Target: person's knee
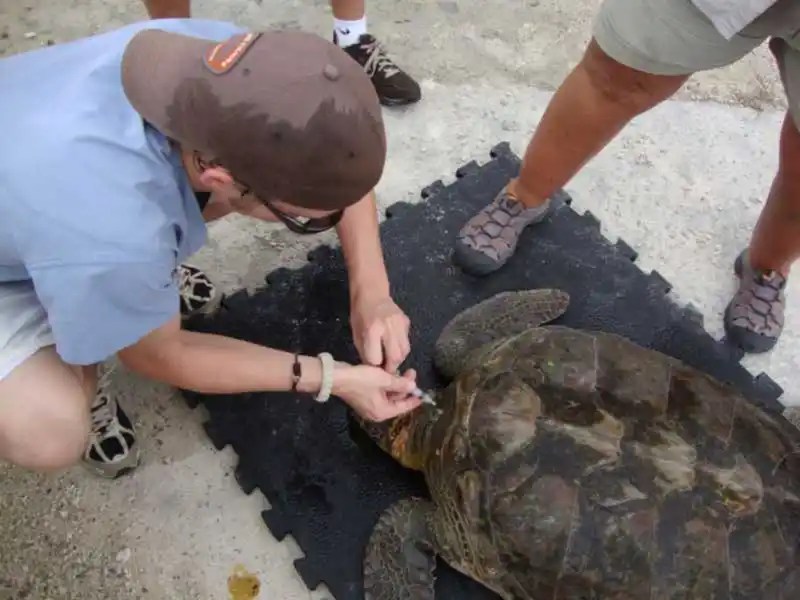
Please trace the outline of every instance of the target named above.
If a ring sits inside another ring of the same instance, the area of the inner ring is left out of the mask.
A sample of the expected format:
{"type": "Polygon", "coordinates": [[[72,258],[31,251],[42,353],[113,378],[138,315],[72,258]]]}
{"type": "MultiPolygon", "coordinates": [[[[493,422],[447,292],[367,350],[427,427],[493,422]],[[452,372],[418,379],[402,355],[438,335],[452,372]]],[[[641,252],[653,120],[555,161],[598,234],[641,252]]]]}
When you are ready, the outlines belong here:
{"type": "Polygon", "coordinates": [[[0,425],[0,448],[3,458],[23,468],[46,472],[62,470],[71,467],[81,459],[87,446],[90,431],[89,416],[85,411],[69,410],[54,399],[47,408],[35,415],[26,410],[15,418],[6,418],[0,425]]]}
{"type": "Polygon", "coordinates": [[[677,92],[689,76],[674,76],[654,75],[628,67],[617,61],[604,52],[596,41],[592,40],[589,45],[581,63],[593,88],[604,100],[629,112],[637,114],[648,110],[677,92]]]}
{"type": "Polygon", "coordinates": [[[16,368],[4,379],[0,381],[0,459],[25,468],[42,471],[64,470],[79,461],[87,447],[90,428],[90,390],[86,389],[79,371],[63,363],[53,348],[49,347],[40,350],[16,368]]]}

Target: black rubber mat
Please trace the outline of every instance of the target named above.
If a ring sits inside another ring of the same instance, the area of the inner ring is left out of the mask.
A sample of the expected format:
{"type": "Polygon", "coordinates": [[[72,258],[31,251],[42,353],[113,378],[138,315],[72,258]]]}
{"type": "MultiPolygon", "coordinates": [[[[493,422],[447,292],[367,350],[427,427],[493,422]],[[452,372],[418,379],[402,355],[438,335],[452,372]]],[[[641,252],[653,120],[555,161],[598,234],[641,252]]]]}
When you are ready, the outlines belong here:
{"type": "MultiPolygon", "coordinates": [[[[676,306],[665,295],[671,286],[657,273],[643,274],[635,264],[636,253],[624,242],[609,243],[599,232],[599,222],[590,214],[576,214],[566,193],[559,195],[559,208],[550,221],[526,232],[518,252],[506,267],[490,277],[477,279],[464,274],[451,263],[451,248],[458,229],[479,207],[483,206],[518,169],[519,161],[504,142],[491,151],[491,160],[481,166],[473,162],[458,170],[456,181],[445,187],[438,181],[421,192],[426,201],[417,205],[399,204],[389,209],[381,233],[395,298],[412,319],[412,354],[406,364],[417,369],[424,388],[438,384],[430,359],[435,338],[448,319],[458,311],[503,290],[556,286],[571,293],[571,306],[559,322],[577,327],[602,329],[622,334],[644,345],[664,351],[737,386],[747,396],[774,414],[783,410],[778,400],[782,391],[766,374],[753,378],[738,362],[742,355],[704,332],[700,316],[693,309],[676,306]]],[[[362,599],[361,563],[365,542],[380,512],[394,501],[412,494],[428,494],[419,475],[405,471],[351,428],[344,405],[336,400],[324,405],[289,394],[251,394],[236,396],[185,394],[191,405],[202,401],[211,416],[205,428],[217,449],[230,444],[241,459],[235,475],[246,494],[259,487],[273,507],[262,515],[268,527],[279,540],[290,532],[306,555],[295,563],[298,571],[311,590],[324,581],[337,600],[362,599]]],[[[279,269],[268,276],[266,288],[251,296],[241,293],[228,299],[220,315],[189,324],[194,330],[221,333],[270,346],[312,354],[329,350],[342,360],[358,360],[350,338],[346,275],[339,251],[322,246],[309,255],[309,264],[298,270],[279,269]]],[[[439,563],[436,597],[447,600],[496,599],[495,595],[439,563]]]]}

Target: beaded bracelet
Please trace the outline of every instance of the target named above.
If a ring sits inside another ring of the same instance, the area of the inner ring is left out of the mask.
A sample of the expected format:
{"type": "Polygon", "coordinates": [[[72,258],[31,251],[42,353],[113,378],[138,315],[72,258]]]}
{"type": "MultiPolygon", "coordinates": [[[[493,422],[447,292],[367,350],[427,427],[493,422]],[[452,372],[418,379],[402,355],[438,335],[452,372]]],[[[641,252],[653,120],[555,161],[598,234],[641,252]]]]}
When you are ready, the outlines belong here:
{"type": "Polygon", "coordinates": [[[322,364],[322,378],[319,392],[316,397],[316,402],[326,402],[329,398],[331,393],[333,382],[333,378],[334,362],[331,354],[324,352],[318,355],[319,358],[322,364]]]}

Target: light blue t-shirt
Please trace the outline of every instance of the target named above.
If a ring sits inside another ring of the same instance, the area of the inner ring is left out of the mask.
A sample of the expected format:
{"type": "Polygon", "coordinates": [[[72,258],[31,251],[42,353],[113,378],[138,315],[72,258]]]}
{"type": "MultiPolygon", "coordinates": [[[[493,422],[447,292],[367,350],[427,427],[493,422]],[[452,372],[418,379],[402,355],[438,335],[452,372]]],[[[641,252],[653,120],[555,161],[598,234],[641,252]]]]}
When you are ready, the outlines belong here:
{"type": "Polygon", "coordinates": [[[206,226],[179,157],[162,134],[146,124],[125,98],[121,83],[121,60],[126,44],[137,31],[146,28],[159,28],[219,41],[242,30],[230,23],[194,19],[146,21],[94,36],[0,59],[0,248],[0,282],[31,280],[51,324],[58,354],[69,364],[89,364],[102,361],[172,319],[180,309],[175,268],[206,242],[206,226]]]}

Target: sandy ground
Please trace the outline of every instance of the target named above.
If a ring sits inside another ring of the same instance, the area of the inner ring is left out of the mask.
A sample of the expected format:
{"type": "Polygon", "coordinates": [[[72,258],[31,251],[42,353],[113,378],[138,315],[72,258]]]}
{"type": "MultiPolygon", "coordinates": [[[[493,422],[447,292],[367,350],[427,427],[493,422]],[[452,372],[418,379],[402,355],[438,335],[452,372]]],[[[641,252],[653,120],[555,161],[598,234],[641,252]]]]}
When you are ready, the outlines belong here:
{"type": "MultiPolygon", "coordinates": [[[[214,451],[201,429],[202,411],[189,411],[170,389],[118,372],[115,381],[124,404],[137,422],[145,462],[137,473],[119,482],[98,481],[79,468],[57,477],[38,476],[0,466],[0,599],[190,598],[215,599],[227,597],[226,579],[240,563],[261,580],[261,598],[297,600],[324,596],[324,588],[310,594],[292,568],[292,560],[302,554],[290,540],[274,541],[258,515],[267,502],[257,493],[247,498],[232,478],[234,454],[214,451]]],[[[711,335],[722,336],[721,313],[734,287],[730,266],[738,250],[746,244],[777,164],[778,131],[785,104],[776,71],[763,47],[734,66],[698,76],[674,99],[636,121],[568,186],[579,210],[588,208],[599,217],[610,240],[620,236],[639,251],[642,269],[657,268],[674,286],[674,296],[701,309],[711,335]]],[[[580,56],[599,0],[531,0],[488,4],[482,0],[424,1],[367,0],[370,28],[386,43],[395,58],[422,82],[424,98],[416,107],[386,110],[390,141],[389,165],[378,190],[381,205],[418,200],[418,189],[436,179],[452,180],[457,166],[472,159],[486,160],[490,146],[505,139],[521,154],[554,89],[580,56]]],[[[107,30],[146,16],[137,0],[89,1],[0,0],[0,56],[107,30]]],[[[300,265],[309,246],[270,226],[233,219],[214,224],[211,243],[196,257],[226,289],[258,285],[270,268],[300,265]]],[[[329,36],[332,18],[326,1],[248,0],[204,1],[195,2],[195,16],[231,19],[247,26],[299,27],[329,36]]],[[[789,305],[786,332],[775,352],[744,360],[754,374],[765,370],[786,389],[785,403],[800,406],[800,394],[794,386],[800,346],[800,304],[789,305]]],[[[800,298],[800,279],[789,286],[788,297],[800,298]]]]}

